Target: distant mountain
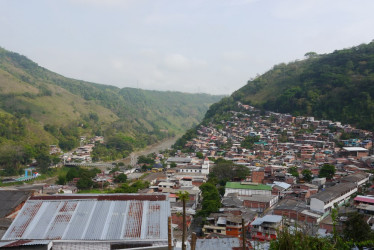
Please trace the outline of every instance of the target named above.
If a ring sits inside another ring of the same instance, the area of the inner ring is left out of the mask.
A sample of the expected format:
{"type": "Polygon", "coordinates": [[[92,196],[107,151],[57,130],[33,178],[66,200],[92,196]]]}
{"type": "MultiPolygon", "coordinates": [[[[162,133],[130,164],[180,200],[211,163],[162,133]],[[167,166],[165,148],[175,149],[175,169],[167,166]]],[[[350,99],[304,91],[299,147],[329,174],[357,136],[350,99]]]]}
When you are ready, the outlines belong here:
{"type": "Polygon", "coordinates": [[[53,144],[59,144],[66,149],[78,145],[79,136],[86,135],[104,135],[109,138],[118,135],[132,142],[134,147],[142,147],[172,135],[179,134],[201,121],[209,105],[220,100],[223,96],[214,96],[206,94],[191,94],[176,92],[169,92],[153,91],[130,88],[120,88],[77,80],[67,78],[39,66],[24,56],[0,48],[0,145],[10,143],[18,143],[32,145],[40,143],[53,144]]]}
{"type": "Polygon", "coordinates": [[[306,53],[306,60],[292,62],[287,64],[283,63],[276,65],[266,73],[250,81],[243,87],[235,92],[230,96],[211,106],[205,117],[205,121],[218,120],[225,115],[225,111],[236,109],[238,101],[244,104],[249,104],[262,109],[298,115],[314,116],[321,119],[335,120],[356,125],[358,127],[374,131],[374,42],[347,49],[337,50],[332,53],[320,55],[313,52],[306,53]]]}

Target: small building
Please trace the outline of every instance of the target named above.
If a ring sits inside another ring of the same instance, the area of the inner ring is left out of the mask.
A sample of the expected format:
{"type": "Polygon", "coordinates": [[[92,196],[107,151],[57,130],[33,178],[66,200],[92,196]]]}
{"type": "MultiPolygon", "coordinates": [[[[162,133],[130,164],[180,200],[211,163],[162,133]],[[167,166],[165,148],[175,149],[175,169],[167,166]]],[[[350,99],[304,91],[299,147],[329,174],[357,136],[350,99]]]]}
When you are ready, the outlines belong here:
{"type": "Polygon", "coordinates": [[[166,163],[168,164],[172,163],[181,164],[187,164],[191,163],[192,159],[193,158],[189,158],[175,157],[171,157],[167,159],[166,163]]]}
{"type": "Polygon", "coordinates": [[[316,224],[322,219],[322,213],[310,210],[304,201],[300,201],[289,199],[284,199],[282,203],[275,207],[273,211],[275,215],[279,215],[280,216],[285,217],[292,221],[297,221],[299,222],[316,224]]]}
{"type": "Polygon", "coordinates": [[[367,157],[369,154],[369,150],[365,148],[361,147],[343,147],[341,154],[346,157],[353,157],[357,159],[360,159],[362,157],[367,157]]]}
{"type": "Polygon", "coordinates": [[[261,195],[255,194],[253,195],[248,197],[246,196],[242,196],[239,198],[243,200],[243,205],[248,208],[254,209],[260,212],[262,212],[271,207],[275,205],[278,201],[278,196],[276,195],[261,195]]]}
{"type": "Polygon", "coordinates": [[[225,188],[225,193],[224,197],[231,193],[238,193],[239,195],[250,196],[256,194],[263,195],[267,195],[271,196],[272,191],[272,187],[268,185],[261,184],[249,182],[227,182],[225,188]]]}
{"type": "MultiPolygon", "coordinates": [[[[220,236],[220,238],[198,238],[196,242],[196,248],[194,249],[205,249],[210,250],[212,249],[217,250],[238,249],[242,249],[242,242],[241,238],[235,237],[224,237],[220,236]]],[[[248,247],[246,247],[247,250],[251,249],[248,247]]],[[[245,244],[248,245],[250,244],[245,244]]]]}
{"type": "Polygon", "coordinates": [[[351,195],[357,192],[357,185],[354,183],[342,183],[325,189],[316,194],[311,196],[310,205],[310,209],[316,211],[323,213],[330,211],[335,204],[339,205],[349,199],[351,195]]]}
{"type": "Polygon", "coordinates": [[[369,174],[363,173],[356,173],[344,177],[340,179],[340,182],[343,183],[354,183],[359,187],[363,185],[368,182],[369,182],[369,174]]]}
{"type": "Polygon", "coordinates": [[[257,218],[250,224],[251,226],[251,238],[254,240],[262,241],[266,241],[273,240],[277,238],[277,231],[282,225],[282,216],[276,215],[267,215],[261,218],[257,218]]]}

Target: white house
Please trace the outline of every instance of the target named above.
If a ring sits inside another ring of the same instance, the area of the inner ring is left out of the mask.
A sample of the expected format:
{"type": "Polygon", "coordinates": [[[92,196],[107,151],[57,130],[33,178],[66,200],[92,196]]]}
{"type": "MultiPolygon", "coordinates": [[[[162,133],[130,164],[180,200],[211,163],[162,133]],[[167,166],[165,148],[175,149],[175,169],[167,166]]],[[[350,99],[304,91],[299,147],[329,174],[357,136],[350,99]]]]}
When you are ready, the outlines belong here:
{"type": "Polygon", "coordinates": [[[310,202],[310,209],[316,211],[324,213],[330,211],[334,207],[334,203],[338,205],[349,199],[351,195],[358,191],[356,183],[342,183],[331,187],[327,188],[312,196],[310,202]]]}

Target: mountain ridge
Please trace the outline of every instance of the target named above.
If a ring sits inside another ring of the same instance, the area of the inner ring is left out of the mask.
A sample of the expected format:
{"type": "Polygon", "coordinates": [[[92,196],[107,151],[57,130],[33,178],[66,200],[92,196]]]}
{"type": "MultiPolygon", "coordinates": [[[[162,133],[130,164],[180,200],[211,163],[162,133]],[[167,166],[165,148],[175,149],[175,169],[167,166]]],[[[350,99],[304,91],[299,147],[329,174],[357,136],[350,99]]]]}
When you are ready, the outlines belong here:
{"type": "Polygon", "coordinates": [[[374,130],[374,83],[374,42],[336,51],[331,53],[319,55],[313,52],[306,53],[306,59],[287,63],[280,63],[262,75],[248,81],[246,85],[234,92],[231,96],[224,98],[218,103],[211,105],[204,118],[204,122],[219,121],[221,116],[227,111],[237,109],[237,102],[251,105],[264,110],[286,113],[290,113],[295,116],[301,115],[314,116],[320,119],[338,120],[344,123],[349,123],[364,129],[374,130]]]}
{"type": "Polygon", "coordinates": [[[23,55],[0,48],[0,114],[5,117],[0,123],[0,144],[19,142],[29,144],[45,143],[50,144],[57,144],[62,141],[74,139],[76,147],[79,135],[99,135],[112,136],[119,134],[131,137],[134,141],[134,147],[143,147],[167,137],[182,133],[195,124],[199,123],[209,105],[219,100],[223,96],[214,96],[206,94],[193,94],[168,91],[144,90],[132,88],[119,88],[114,86],[88,82],[65,77],[40,66],[23,55]],[[12,139],[2,136],[1,127],[5,132],[6,122],[20,125],[24,132],[16,135],[12,139]]]}

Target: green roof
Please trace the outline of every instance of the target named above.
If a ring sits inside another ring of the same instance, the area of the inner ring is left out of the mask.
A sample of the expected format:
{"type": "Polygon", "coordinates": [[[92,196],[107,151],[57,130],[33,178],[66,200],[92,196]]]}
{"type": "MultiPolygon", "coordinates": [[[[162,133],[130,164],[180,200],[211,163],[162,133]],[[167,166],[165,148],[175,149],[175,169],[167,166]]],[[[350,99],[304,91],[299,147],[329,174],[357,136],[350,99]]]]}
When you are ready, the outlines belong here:
{"type": "Polygon", "coordinates": [[[239,182],[227,182],[225,187],[228,188],[239,189],[243,189],[260,190],[272,190],[272,187],[268,185],[260,184],[252,183],[254,184],[242,184],[239,182]]]}

